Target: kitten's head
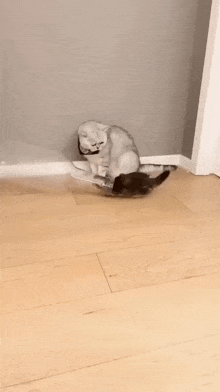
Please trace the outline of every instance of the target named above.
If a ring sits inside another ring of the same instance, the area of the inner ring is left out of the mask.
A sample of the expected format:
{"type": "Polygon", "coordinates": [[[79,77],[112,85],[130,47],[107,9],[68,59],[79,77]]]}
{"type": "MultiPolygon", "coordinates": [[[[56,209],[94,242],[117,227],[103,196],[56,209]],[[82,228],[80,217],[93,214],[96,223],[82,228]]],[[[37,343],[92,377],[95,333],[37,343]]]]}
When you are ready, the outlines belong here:
{"type": "Polygon", "coordinates": [[[109,126],[104,124],[93,121],[89,121],[80,125],[78,129],[78,142],[79,150],[81,154],[86,155],[98,154],[101,149],[106,146],[107,140],[107,131],[109,128],[109,126]]]}

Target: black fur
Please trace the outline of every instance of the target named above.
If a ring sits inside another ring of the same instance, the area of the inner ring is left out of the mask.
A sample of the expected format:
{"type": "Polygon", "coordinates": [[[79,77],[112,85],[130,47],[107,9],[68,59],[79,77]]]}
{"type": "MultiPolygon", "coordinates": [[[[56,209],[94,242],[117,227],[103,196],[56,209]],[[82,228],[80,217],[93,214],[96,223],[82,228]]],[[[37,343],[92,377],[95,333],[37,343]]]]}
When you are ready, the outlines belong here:
{"type": "Polygon", "coordinates": [[[170,174],[170,171],[165,171],[155,178],[150,178],[148,174],[136,172],[128,174],[121,174],[117,177],[115,179],[112,190],[112,194],[115,195],[126,196],[145,195],[151,191],[154,187],[158,186],[164,182],[170,174]]]}

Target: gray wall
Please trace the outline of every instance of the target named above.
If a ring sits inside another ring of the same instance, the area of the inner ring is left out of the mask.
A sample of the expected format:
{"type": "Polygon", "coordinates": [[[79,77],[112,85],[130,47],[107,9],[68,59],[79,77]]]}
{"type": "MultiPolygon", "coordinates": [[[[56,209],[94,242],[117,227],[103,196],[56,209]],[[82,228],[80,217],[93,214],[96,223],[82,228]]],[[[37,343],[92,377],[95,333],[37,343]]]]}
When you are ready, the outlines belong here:
{"type": "Polygon", "coordinates": [[[31,154],[26,151],[44,151],[44,158],[51,160],[51,151],[63,154],[67,158],[79,160],[74,132],[80,123],[88,119],[95,119],[109,124],[113,123],[127,128],[135,139],[141,156],[185,153],[188,157],[191,152],[198,101],[211,0],[92,0],[1,0],[4,25],[1,35],[2,71],[2,153],[8,149],[6,160],[10,161],[14,153],[18,160],[21,148],[22,161],[31,160],[31,154]],[[195,84],[197,93],[193,94],[195,84]]]}

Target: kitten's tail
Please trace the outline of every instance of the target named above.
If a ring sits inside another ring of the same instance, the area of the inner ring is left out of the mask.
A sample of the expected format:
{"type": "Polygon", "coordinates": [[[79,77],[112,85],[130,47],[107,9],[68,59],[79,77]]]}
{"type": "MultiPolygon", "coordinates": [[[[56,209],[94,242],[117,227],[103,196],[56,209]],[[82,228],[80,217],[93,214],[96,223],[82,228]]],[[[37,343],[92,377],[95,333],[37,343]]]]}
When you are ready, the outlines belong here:
{"type": "Polygon", "coordinates": [[[170,175],[170,171],[166,170],[168,171],[165,171],[155,178],[153,179],[154,181],[154,186],[158,186],[162,184],[168,177],[170,175]]]}
{"type": "Polygon", "coordinates": [[[138,172],[145,173],[147,174],[156,171],[175,171],[177,168],[178,167],[174,165],[170,165],[152,164],[141,164],[138,170],[138,172]]]}

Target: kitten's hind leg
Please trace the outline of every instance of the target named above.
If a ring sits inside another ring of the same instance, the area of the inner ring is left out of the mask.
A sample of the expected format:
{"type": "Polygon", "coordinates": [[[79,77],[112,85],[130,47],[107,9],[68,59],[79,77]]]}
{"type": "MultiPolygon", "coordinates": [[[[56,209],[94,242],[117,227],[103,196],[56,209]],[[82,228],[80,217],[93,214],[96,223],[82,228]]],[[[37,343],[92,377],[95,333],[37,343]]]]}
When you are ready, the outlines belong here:
{"type": "Polygon", "coordinates": [[[121,174],[127,174],[138,171],[139,165],[139,158],[137,154],[133,151],[127,151],[120,156],[117,163],[111,166],[108,171],[107,174],[110,178],[115,178],[119,176],[121,174]]]}

